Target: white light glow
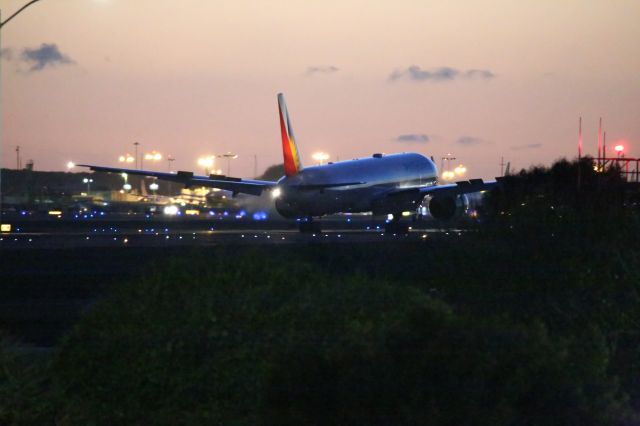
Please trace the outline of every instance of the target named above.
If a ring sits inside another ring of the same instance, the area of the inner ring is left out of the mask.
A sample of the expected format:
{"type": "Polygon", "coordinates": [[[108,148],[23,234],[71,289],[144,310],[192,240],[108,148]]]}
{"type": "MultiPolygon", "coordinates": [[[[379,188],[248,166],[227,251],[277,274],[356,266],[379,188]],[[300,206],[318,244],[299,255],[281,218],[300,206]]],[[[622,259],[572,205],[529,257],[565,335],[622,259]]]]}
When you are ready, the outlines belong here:
{"type": "Polygon", "coordinates": [[[455,173],[451,171],[444,171],[442,174],[442,179],[445,180],[451,180],[455,178],[455,173]]]}
{"type": "Polygon", "coordinates": [[[133,163],[135,160],[135,158],[131,155],[127,153],[128,154],[119,156],[118,160],[119,162],[128,163],[133,163]]]}
{"type": "Polygon", "coordinates": [[[163,211],[165,215],[173,216],[177,215],[179,210],[177,206],[173,205],[168,205],[170,206],[165,206],[163,211]]]}
{"type": "Polygon", "coordinates": [[[144,155],[144,159],[148,161],[159,161],[162,159],[162,155],[159,152],[155,151],[150,152],[152,153],[147,153],[144,155]]]}
{"type": "Polygon", "coordinates": [[[281,189],[277,187],[271,191],[271,195],[273,199],[280,197],[281,193],[281,189]]]}
{"type": "Polygon", "coordinates": [[[466,174],[467,170],[465,166],[463,165],[459,165],[454,169],[454,173],[459,176],[466,174]]]}
{"type": "Polygon", "coordinates": [[[328,160],[330,158],[329,155],[329,154],[322,152],[317,152],[312,155],[312,157],[313,159],[319,162],[320,165],[322,165],[324,161],[328,160]]]}
{"type": "Polygon", "coordinates": [[[202,157],[198,159],[198,165],[202,167],[209,168],[210,168],[213,166],[214,162],[214,157],[212,156],[208,156],[210,157],[202,157]]]}

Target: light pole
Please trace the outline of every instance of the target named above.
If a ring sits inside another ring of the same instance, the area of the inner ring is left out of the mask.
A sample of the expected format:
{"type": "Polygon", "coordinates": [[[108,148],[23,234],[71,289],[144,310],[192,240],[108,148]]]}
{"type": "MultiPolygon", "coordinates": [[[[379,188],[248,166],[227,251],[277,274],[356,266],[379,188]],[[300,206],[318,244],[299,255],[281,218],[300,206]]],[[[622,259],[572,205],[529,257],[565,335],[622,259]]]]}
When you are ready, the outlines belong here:
{"type": "Polygon", "coordinates": [[[87,184],[87,196],[89,196],[90,192],[90,186],[93,181],[93,179],[89,178],[84,178],[83,181],[83,183],[87,184]]]}
{"type": "Polygon", "coordinates": [[[39,1],[40,0],[32,0],[30,1],[24,5],[14,13],[11,15],[4,21],[1,20],[1,14],[0,17],[0,29],[6,24],[19,14],[25,9],[35,3],[39,1]]]}
{"type": "MultiPolygon", "coordinates": [[[[168,171],[170,174],[172,170],[172,162],[175,161],[175,158],[170,155],[167,155],[168,171]]],[[[173,194],[173,185],[171,181],[169,181],[167,185],[169,195],[173,194]]]]}
{"type": "Polygon", "coordinates": [[[452,160],[456,160],[456,157],[453,157],[449,152],[445,157],[441,157],[441,171],[443,179],[448,180],[452,179],[455,176],[453,172],[449,172],[450,162],[452,160]],[[447,166],[445,170],[444,164],[445,160],[447,161],[447,166]]]}
{"type": "Polygon", "coordinates": [[[149,188],[153,193],[154,200],[158,198],[156,196],[156,192],[159,188],[159,185],[155,182],[154,182],[149,185],[149,188]]]}
{"type": "MultiPolygon", "coordinates": [[[[139,142],[135,142],[133,143],[134,147],[135,163],[135,168],[138,169],[138,147],[140,144],[139,142]]],[[[140,159],[140,168],[142,168],[142,159],[140,159]]]]}
{"type": "Polygon", "coordinates": [[[237,154],[233,154],[229,152],[225,154],[220,154],[216,156],[219,158],[226,158],[227,160],[227,176],[231,175],[230,174],[230,164],[231,159],[235,159],[239,157],[238,156],[237,154]]]}
{"type": "MultiPolygon", "coordinates": [[[[24,10],[33,4],[40,0],[31,0],[25,4],[14,13],[9,16],[6,20],[2,21],[2,15],[0,10],[0,35],[1,33],[1,28],[9,22],[24,10]]],[[[2,172],[2,140],[1,136],[2,132],[1,111],[0,109],[0,225],[2,222],[2,216],[3,212],[2,205],[2,182],[1,178],[2,172]]],[[[0,100],[2,95],[1,84],[1,76],[2,74],[0,69],[0,100]]],[[[0,53],[2,49],[1,38],[0,39],[0,53]]],[[[0,58],[0,68],[1,66],[2,61],[0,58]]]]}
{"type": "Polygon", "coordinates": [[[210,172],[214,164],[214,156],[208,156],[206,157],[202,157],[198,159],[198,165],[203,168],[204,168],[205,175],[209,175],[210,172]]]}

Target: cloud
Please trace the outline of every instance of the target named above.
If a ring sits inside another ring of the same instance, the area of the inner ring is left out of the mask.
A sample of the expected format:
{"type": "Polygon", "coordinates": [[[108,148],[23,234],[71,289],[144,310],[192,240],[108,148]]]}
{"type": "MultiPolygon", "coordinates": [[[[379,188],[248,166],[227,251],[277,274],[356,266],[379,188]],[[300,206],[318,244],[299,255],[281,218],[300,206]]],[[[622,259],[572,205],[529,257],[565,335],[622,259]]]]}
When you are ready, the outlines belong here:
{"type": "Polygon", "coordinates": [[[489,70],[480,69],[460,70],[450,67],[441,67],[428,70],[424,69],[416,65],[412,65],[407,68],[394,70],[389,76],[388,80],[392,82],[402,79],[416,82],[429,81],[441,82],[454,80],[462,78],[466,79],[487,80],[495,78],[496,74],[489,70]]]}
{"type": "Polygon", "coordinates": [[[483,139],[471,136],[462,136],[456,140],[456,143],[460,145],[467,146],[473,146],[487,143],[487,141],[483,140],[483,139]]]}
{"type": "Polygon", "coordinates": [[[28,48],[23,49],[21,56],[21,60],[31,65],[30,66],[29,71],[33,72],[42,70],[46,67],[51,66],[72,64],[76,63],[71,58],[61,53],[56,44],[51,44],[43,43],[40,47],[32,49],[28,48]]]}
{"type": "Polygon", "coordinates": [[[542,147],[544,145],[541,143],[532,143],[534,144],[530,144],[511,146],[510,148],[513,150],[521,150],[538,149],[542,147]]]}
{"type": "Polygon", "coordinates": [[[430,137],[425,134],[402,134],[392,139],[394,141],[404,143],[426,143],[430,141],[430,137]]]}
{"type": "Polygon", "coordinates": [[[472,69],[465,72],[465,77],[471,79],[492,79],[496,77],[496,74],[489,70],[479,69],[472,69]]]}
{"type": "Polygon", "coordinates": [[[389,77],[389,80],[393,81],[404,78],[414,81],[424,81],[428,80],[441,81],[453,80],[458,76],[459,72],[458,70],[448,67],[442,67],[431,70],[422,70],[418,65],[413,65],[405,69],[393,71],[389,77]]]}
{"type": "Polygon", "coordinates": [[[307,76],[311,76],[317,74],[331,74],[336,72],[339,71],[339,68],[335,66],[331,65],[332,66],[311,66],[307,68],[306,74],[307,76]]]}

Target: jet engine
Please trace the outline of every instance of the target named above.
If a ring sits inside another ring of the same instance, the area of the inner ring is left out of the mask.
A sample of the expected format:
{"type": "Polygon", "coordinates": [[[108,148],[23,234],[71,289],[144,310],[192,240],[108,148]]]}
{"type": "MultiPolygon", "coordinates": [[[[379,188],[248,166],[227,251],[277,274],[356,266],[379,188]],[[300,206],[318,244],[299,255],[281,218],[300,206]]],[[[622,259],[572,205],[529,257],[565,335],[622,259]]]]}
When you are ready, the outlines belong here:
{"type": "Polygon", "coordinates": [[[465,214],[469,206],[469,201],[467,196],[463,194],[464,195],[452,196],[434,196],[428,203],[429,214],[436,220],[447,221],[460,217],[465,214]]]}
{"type": "Polygon", "coordinates": [[[275,201],[275,207],[280,215],[286,218],[295,218],[300,216],[300,212],[293,206],[288,202],[278,197],[275,201]]]}

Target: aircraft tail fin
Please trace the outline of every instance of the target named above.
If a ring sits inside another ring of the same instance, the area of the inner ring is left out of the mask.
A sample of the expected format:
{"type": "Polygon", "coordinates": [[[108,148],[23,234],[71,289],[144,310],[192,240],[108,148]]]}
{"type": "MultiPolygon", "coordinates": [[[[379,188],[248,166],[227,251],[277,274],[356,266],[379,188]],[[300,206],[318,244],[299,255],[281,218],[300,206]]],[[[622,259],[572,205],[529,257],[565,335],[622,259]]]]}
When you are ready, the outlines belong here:
{"type": "Polygon", "coordinates": [[[280,124],[282,143],[284,162],[285,176],[291,176],[297,174],[302,168],[299,152],[296,143],[285,101],[283,93],[279,93],[277,96],[278,100],[280,124]]]}

